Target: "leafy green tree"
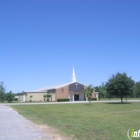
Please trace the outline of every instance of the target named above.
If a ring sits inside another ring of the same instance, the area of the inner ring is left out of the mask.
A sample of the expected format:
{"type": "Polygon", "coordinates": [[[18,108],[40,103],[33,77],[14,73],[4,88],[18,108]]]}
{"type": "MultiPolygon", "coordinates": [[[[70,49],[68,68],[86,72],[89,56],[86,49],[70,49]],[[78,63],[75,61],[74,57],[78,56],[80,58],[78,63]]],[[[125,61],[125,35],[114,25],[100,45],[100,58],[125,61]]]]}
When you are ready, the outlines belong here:
{"type": "Polygon", "coordinates": [[[34,96],[30,95],[30,102],[32,102],[32,97],[34,96]]]}
{"type": "Polygon", "coordinates": [[[89,103],[90,104],[91,104],[91,100],[93,91],[94,89],[92,85],[92,84],[88,86],[87,86],[85,90],[84,89],[84,93],[88,99],[89,103]]]}
{"type": "Polygon", "coordinates": [[[99,86],[96,86],[95,89],[96,92],[99,92],[99,98],[110,98],[109,94],[107,92],[106,88],[106,84],[102,82],[103,83],[99,86]]]}
{"type": "Polygon", "coordinates": [[[12,92],[13,91],[11,91],[7,93],[6,96],[6,100],[10,103],[13,101],[15,96],[12,92]]]}
{"type": "Polygon", "coordinates": [[[108,97],[106,89],[106,86],[103,82],[99,88],[99,94],[101,94],[104,98],[108,97]]]}
{"type": "Polygon", "coordinates": [[[140,97],[140,81],[135,83],[135,88],[134,89],[135,95],[136,97],[140,97]]]}
{"type": "Polygon", "coordinates": [[[134,81],[130,78],[132,77],[128,77],[126,73],[117,73],[116,75],[112,75],[112,76],[108,81],[106,84],[106,87],[107,91],[110,95],[114,95],[121,98],[121,103],[123,103],[123,98],[127,98],[127,96],[132,94],[134,85],[134,81]]]}
{"type": "Polygon", "coordinates": [[[96,92],[99,92],[99,86],[95,86],[94,88],[96,92]]]}
{"type": "Polygon", "coordinates": [[[5,101],[6,96],[5,89],[4,82],[0,82],[0,101],[3,102],[5,101]]]}
{"type": "Polygon", "coordinates": [[[43,95],[44,99],[45,102],[46,100],[47,97],[47,101],[50,101],[50,99],[52,96],[48,93],[45,95],[43,95]]]}

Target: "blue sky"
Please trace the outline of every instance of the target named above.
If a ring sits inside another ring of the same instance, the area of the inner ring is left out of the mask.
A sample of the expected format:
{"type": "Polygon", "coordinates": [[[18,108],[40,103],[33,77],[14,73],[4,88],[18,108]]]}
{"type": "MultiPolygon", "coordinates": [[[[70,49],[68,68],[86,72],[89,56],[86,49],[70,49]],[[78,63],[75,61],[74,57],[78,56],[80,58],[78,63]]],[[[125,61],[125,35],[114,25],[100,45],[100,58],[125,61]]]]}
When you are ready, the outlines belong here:
{"type": "Polygon", "coordinates": [[[76,73],[77,79],[80,82],[87,85],[92,84],[96,86],[101,84],[101,82],[106,82],[111,75],[120,72],[125,72],[136,81],[140,81],[140,67],[139,63],[140,59],[140,0],[62,0],[8,0],[4,1],[0,0],[0,58],[1,62],[0,73],[0,81],[4,81],[6,87],[6,91],[12,90],[13,92],[30,91],[48,86],[66,83],[71,81],[72,67],[74,64],[76,73]]]}

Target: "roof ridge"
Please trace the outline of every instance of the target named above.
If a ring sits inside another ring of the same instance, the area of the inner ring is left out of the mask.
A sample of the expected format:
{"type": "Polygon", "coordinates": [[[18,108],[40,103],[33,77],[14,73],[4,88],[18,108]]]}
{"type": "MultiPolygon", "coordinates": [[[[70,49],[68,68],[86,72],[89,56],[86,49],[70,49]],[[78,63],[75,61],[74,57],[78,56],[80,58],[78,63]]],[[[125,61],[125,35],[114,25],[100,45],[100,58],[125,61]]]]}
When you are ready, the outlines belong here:
{"type": "Polygon", "coordinates": [[[57,89],[61,87],[69,84],[73,83],[75,82],[70,82],[68,83],[63,84],[52,86],[46,87],[35,90],[33,91],[36,92],[37,92],[45,90],[53,89],[57,89]]]}

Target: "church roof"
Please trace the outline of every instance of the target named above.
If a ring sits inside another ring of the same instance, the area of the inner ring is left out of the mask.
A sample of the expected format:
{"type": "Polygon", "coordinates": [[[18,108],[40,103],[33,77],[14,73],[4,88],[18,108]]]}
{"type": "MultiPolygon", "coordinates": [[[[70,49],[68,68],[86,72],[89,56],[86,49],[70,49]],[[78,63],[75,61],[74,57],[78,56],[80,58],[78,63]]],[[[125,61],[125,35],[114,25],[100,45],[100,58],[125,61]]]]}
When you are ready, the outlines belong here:
{"type": "Polygon", "coordinates": [[[44,92],[48,90],[61,88],[62,87],[66,86],[70,84],[74,83],[76,82],[71,82],[67,83],[59,85],[47,87],[35,90],[34,92],[44,92]]]}
{"type": "Polygon", "coordinates": [[[74,83],[78,83],[85,86],[86,87],[85,85],[78,82],[71,82],[67,83],[59,85],[54,86],[46,87],[39,89],[38,89],[32,92],[46,92],[48,90],[54,89],[58,89],[63,87],[74,83]]]}

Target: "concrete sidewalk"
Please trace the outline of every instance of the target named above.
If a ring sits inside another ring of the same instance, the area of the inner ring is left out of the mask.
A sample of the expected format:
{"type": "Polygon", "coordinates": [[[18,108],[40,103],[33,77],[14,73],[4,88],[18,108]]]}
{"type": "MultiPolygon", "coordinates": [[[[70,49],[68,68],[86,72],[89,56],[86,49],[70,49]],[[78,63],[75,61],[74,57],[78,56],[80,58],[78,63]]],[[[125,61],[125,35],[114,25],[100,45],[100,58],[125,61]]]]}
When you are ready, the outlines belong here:
{"type": "MultiPolygon", "coordinates": [[[[86,101],[76,101],[72,102],[33,102],[29,103],[31,102],[27,102],[13,103],[1,103],[0,105],[9,105],[7,106],[14,105],[43,105],[47,104],[45,105],[58,104],[87,104],[90,102],[86,101]]],[[[103,101],[91,101],[91,103],[119,103],[122,101],[120,100],[107,100],[103,101]]],[[[140,100],[128,100],[127,103],[136,102],[140,102],[140,100]]],[[[124,101],[125,104],[126,102],[126,100],[122,100],[124,101]]]]}
{"type": "Polygon", "coordinates": [[[44,132],[35,126],[28,120],[27,120],[23,117],[20,115],[14,110],[9,107],[2,105],[0,105],[0,140],[52,140],[44,132]]]}

